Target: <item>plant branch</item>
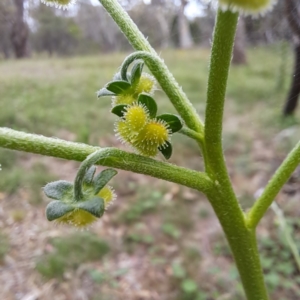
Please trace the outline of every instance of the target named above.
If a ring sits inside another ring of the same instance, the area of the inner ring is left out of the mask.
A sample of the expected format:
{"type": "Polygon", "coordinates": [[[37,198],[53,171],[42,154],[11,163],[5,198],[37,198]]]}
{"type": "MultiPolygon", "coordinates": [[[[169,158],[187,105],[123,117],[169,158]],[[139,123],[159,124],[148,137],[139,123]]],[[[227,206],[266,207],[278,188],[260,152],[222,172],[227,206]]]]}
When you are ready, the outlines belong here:
{"type": "Polygon", "coordinates": [[[188,126],[192,129],[198,132],[203,132],[203,125],[195,109],[170,72],[165,64],[157,54],[129,16],[124,10],[117,0],[99,0],[103,6],[113,19],[136,51],[142,51],[147,52],[150,54],[145,61],[149,69],[158,81],[163,89],[174,105],[177,110],[182,116],[188,126]],[[151,60],[151,57],[154,57],[154,64],[151,60]]]}
{"type": "MultiPolygon", "coordinates": [[[[225,96],[228,76],[232,55],[234,40],[238,18],[238,14],[230,11],[223,11],[219,9],[217,17],[214,31],[209,73],[207,93],[207,101],[205,123],[205,142],[207,149],[208,162],[213,172],[213,174],[222,186],[231,186],[230,180],[228,174],[223,155],[222,142],[222,129],[223,115],[225,96]]],[[[234,191],[229,191],[232,196],[234,191]]]]}
{"type": "Polygon", "coordinates": [[[204,137],[200,134],[186,127],[184,127],[178,132],[183,135],[184,135],[193,139],[199,143],[202,143],[204,141],[204,137]]]}
{"type": "Polygon", "coordinates": [[[267,300],[268,296],[265,286],[256,243],[255,231],[246,226],[245,216],[237,200],[230,181],[223,154],[222,141],[222,131],[223,113],[227,82],[232,55],[234,40],[238,18],[238,14],[230,11],[225,11],[219,10],[214,31],[209,75],[207,93],[207,100],[205,124],[205,132],[206,166],[207,172],[214,183],[215,188],[210,191],[207,195],[216,213],[224,231],[228,241],[238,268],[246,295],[248,300],[267,300]]]}
{"type": "MultiPolygon", "coordinates": [[[[201,191],[205,194],[213,185],[207,175],[203,173],[176,166],[169,163],[159,161],[139,155],[127,152],[114,148],[102,148],[103,152],[98,161],[97,164],[151,176],[157,178],[176,183],[201,191]]],[[[56,157],[71,160],[84,161],[87,156],[101,148],[79,143],[68,142],[57,138],[50,138],[39,135],[30,134],[6,128],[0,128],[0,147],[15,150],[56,157]]]]}
{"type": "Polygon", "coordinates": [[[257,200],[251,209],[248,213],[247,218],[247,224],[249,228],[255,228],[268,209],[283,186],[288,180],[300,162],[300,142],[299,142],[286,158],[273,176],[268,183],[264,190],[262,194],[257,200]]]}

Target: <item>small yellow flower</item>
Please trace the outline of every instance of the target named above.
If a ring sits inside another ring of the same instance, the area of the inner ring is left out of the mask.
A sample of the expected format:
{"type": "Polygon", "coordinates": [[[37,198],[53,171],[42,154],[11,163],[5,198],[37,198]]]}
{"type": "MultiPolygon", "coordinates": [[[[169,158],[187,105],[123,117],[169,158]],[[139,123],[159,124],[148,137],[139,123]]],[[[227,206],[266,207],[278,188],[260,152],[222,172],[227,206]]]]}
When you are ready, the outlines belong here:
{"type": "Polygon", "coordinates": [[[124,143],[131,144],[131,133],[127,123],[124,120],[120,119],[122,120],[118,120],[115,124],[115,130],[117,138],[123,142],[124,143]]]}
{"type": "Polygon", "coordinates": [[[76,0],[41,0],[41,2],[49,6],[54,6],[58,8],[66,9],[70,7],[68,6],[75,4],[76,0]]]}
{"type": "Polygon", "coordinates": [[[275,4],[276,0],[219,0],[220,6],[225,9],[229,9],[233,11],[238,11],[245,14],[253,14],[253,15],[257,14],[261,14],[267,11],[268,10],[272,9],[273,5],[275,4]]]}
{"type": "Polygon", "coordinates": [[[152,94],[156,88],[156,81],[154,77],[146,73],[143,73],[139,81],[135,87],[135,93],[138,95],[142,93],[145,93],[152,94]]]}
{"type": "Polygon", "coordinates": [[[123,104],[126,105],[130,105],[135,102],[137,97],[134,96],[134,91],[130,89],[126,94],[121,94],[112,98],[112,105],[114,106],[123,104]]]}
{"type": "Polygon", "coordinates": [[[108,186],[105,186],[97,195],[103,199],[105,204],[105,208],[106,208],[116,199],[116,195],[112,187],[108,186]]]}
{"type": "Polygon", "coordinates": [[[77,227],[85,227],[90,225],[96,221],[97,221],[97,218],[88,212],[82,209],[76,209],[72,211],[55,220],[57,223],[62,224],[66,224],[71,225],[77,227]]]}
{"type": "Polygon", "coordinates": [[[136,135],[144,128],[148,121],[149,117],[148,111],[146,107],[137,103],[136,103],[131,106],[127,107],[126,113],[124,115],[124,119],[126,123],[131,135],[136,135]]]}
{"type": "Polygon", "coordinates": [[[151,120],[140,132],[134,141],[134,146],[140,154],[151,157],[156,156],[158,152],[158,148],[160,147],[164,148],[166,146],[166,142],[170,140],[171,134],[167,124],[163,121],[151,120]]]}

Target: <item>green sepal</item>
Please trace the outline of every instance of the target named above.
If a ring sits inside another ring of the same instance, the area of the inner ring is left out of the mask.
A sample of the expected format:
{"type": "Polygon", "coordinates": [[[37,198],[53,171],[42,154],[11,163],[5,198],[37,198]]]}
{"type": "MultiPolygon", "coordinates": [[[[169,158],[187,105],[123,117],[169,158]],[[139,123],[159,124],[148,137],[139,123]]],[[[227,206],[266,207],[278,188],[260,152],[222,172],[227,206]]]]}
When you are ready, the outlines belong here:
{"type": "Polygon", "coordinates": [[[113,80],[114,81],[124,81],[122,80],[129,82],[130,82],[131,76],[129,72],[127,72],[126,77],[127,78],[122,78],[121,72],[118,72],[114,75],[113,80]]]}
{"type": "Polygon", "coordinates": [[[115,93],[113,94],[119,95],[127,91],[131,86],[129,82],[121,80],[117,81],[113,81],[107,84],[105,88],[109,91],[115,93]]]}
{"type": "Polygon", "coordinates": [[[94,187],[95,195],[98,194],[103,187],[117,174],[117,171],[113,169],[105,169],[94,178],[94,187]]]}
{"type": "Polygon", "coordinates": [[[73,189],[73,184],[67,181],[62,180],[58,180],[60,181],[51,182],[46,185],[43,189],[44,192],[46,196],[52,199],[59,200],[61,200],[65,198],[69,198],[72,197],[73,189]]]}
{"type": "Polygon", "coordinates": [[[142,74],[142,71],[144,66],[144,62],[140,61],[140,62],[135,63],[133,67],[132,66],[131,77],[131,84],[134,85],[138,83],[142,74]]]}
{"type": "Polygon", "coordinates": [[[172,153],[172,147],[171,143],[167,141],[166,143],[167,145],[163,147],[159,147],[158,149],[163,155],[167,160],[171,157],[172,153]]]}
{"type": "Polygon", "coordinates": [[[75,206],[78,208],[86,211],[96,217],[99,218],[104,214],[105,208],[105,204],[103,199],[99,197],[96,197],[90,200],[80,202],[75,206]]]}
{"type": "Polygon", "coordinates": [[[115,94],[113,92],[109,91],[105,88],[100,89],[97,93],[97,96],[98,98],[106,96],[114,96],[115,94]]]}
{"type": "Polygon", "coordinates": [[[52,221],[61,217],[70,212],[74,210],[75,208],[70,205],[66,204],[63,202],[56,200],[49,203],[46,208],[46,216],[49,221],[52,221]]]}
{"type": "Polygon", "coordinates": [[[142,104],[146,106],[149,112],[150,117],[153,118],[156,116],[157,110],[157,106],[156,102],[149,94],[145,93],[141,93],[138,98],[138,103],[142,104]]]}
{"type": "Polygon", "coordinates": [[[182,129],[183,125],[183,123],[181,119],[177,116],[173,114],[162,114],[164,115],[157,116],[157,119],[165,121],[169,126],[169,128],[173,134],[174,133],[177,132],[182,129]]]}
{"type": "Polygon", "coordinates": [[[112,108],[111,112],[119,117],[123,117],[125,112],[126,112],[126,109],[127,105],[121,104],[122,105],[117,105],[112,108]]]}
{"type": "Polygon", "coordinates": [[[83,182],[88,185],[91,185],[93,180],[94,175],[96,171],[96,166],[91,166],[86,173],[84,177],[84,178],[83,182]]]}

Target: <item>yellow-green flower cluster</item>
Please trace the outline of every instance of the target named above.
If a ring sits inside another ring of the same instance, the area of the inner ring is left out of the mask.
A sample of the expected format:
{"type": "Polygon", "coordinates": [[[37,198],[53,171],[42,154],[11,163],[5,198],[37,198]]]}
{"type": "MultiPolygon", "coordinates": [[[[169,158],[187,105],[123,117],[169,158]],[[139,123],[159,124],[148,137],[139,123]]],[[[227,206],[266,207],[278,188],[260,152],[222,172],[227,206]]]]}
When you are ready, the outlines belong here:
{"type": "Polygon", "coordinates": [[[93,165],[90,169],[88,169],[83,180],[83,184],[80,188],[83,194],[82,198],[76,199],[75,192],[76,186],[69,182],[61,180],[49,183],[44,188],[44,192],[46,196],[54,200],[47,205],[46,212],[47,219],[50,221],[54,221],[60,224],[66,224],[78,227],[86,227],[92,224],[104,214],[105,209],[115,200],[116,196],[113,189],[107,183],[117,172],[112,169],[106,169],[94,177],[96,169],[93,165]]]}
{"type": "Polygon", "coordinates": [[[129,105],[133,104],[137,99],[139,95],[139,94],[144,93],[151,95],[153,94],[156,88],[156,81],[154,77],[146,73],[142,73],[140,78],[139,79],[135,84],[131,84],[131,86],[123,93],[113,97],[112,102],[113,106],[122,104],[129,105]]]}
{"type": "Polygon", "coordinates": [[[276,0],[219,0],[220,7],[224,9],[228,9],[233,11],[237,11],[241,13],[243,13],[247,15],[251,15],[262,14],[271,9],[276,2],[276,0]]]}
{"type": "Polygon", "coordinates": [[[76,0],[41,0],[41,2],[49,6],[53,6],[59,8],[65,9],[69,8],[69,6],[76,3],[76,0]]]}
{"type": "Polygon", "coordinates": [[[118,138],[123,142],[131,146],[139,154],[150,157],[155,157],[159,151],[163,154],[166,159],[169,159],[172,153],[172,147],[170,140],[172,133],[176,132],[182,128],[182,122],[179,117],[171,114],[164,114],[157,117],[157,105],[152,96],[156,87],[156,81],[151,75],[142,72],[144,63],[138,60],[132,68],[130,73],[127,73],[127,68],[121,69],[120,73],[116,74],[113,81],[108,83],[105,87],[98,92],[98,97],[105,96],[112,96],[112,113],[116,114],[119,118],[115,125],[115,131],[118,138]]]}
{"type": "Polygon", "coordinates": [[[154,118],[152,119],[146,106],[137,102],[125,107],[124,115],[116,122],[115,129],[118,138],[131,146],[139,153],[143,155],[152,157],[157,155],[159,149],[163,149],[167,147],[170,140],[171,135],[171,131],[168,124],[163,120],[158,119],[154,118]]]}

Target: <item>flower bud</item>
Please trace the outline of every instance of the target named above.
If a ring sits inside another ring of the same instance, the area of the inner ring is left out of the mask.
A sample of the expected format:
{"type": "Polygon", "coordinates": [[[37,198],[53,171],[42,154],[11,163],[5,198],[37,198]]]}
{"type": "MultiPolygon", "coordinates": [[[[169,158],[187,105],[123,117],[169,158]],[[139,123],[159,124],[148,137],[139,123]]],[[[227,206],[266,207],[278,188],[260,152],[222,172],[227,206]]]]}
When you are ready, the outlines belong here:
{"type": "Polygon", "coordinates": [[[134,141],[134,145],[138,152],[143,155],[148,156],[156,156],[158,152],[158,148],[164,148],[170,139],[171,133],[168,127],[167,123],[161,120],[156,120],[154,119],[149,122],[140,132],[134,141]]]}
{"type": "Polygon", "coordinates": [[[275,4],[276,0],[219,0],[219,1],[221,8],[239,12],[248,15],[262,14],[268,10],[272,9],[273,5],[275,4]]]}
{"type": "Polygon", "coordinates": [[[116,195],[113,188],[110,186],[105,186],[98,194],[98,196],[104,200],[105,208],[105,209],[116,199],[116,195]]]}
{"type": "Polygon", "coordinates": [[[127,107],[127,109],[124,115],[124,119],[130,132],[132,135],[136,135],[144,128],[147,123],[149,118],[149,114],[147,109],[144,105],[140,104],[134,104],[134,105],[127,107]]]}
{"type": "Polygon", "coordinates": [[[76,0],[41,0],[41,2],[49,6],[54,6],[58,8],[66,9],[69,8],[70,5],[75,4],[76,0]]]}
{"type": "Polygon", "coordinates": [[[142,73],[142,74],[138,82],[135,87],[135,93],[138,95],[142,93],[145,93],[152,94],[156,88],[156,81],[154,77],[146,73],[142,73]]]}

